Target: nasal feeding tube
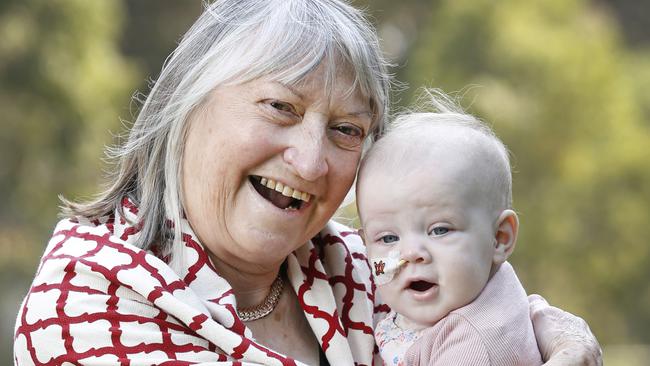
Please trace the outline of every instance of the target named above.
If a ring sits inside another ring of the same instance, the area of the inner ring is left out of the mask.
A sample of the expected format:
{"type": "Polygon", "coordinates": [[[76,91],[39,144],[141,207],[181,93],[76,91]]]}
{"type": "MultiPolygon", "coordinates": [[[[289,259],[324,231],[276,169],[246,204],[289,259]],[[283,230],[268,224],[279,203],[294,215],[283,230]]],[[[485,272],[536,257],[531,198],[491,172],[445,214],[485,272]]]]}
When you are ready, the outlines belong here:
{"type": "Polygon", "coordinates": [[[407,261],[403,259],[400,259],[400,253],[398,249],[396,249],[389,252],[387,257],[382,257],[372,258],[371,261],[373,265],[372,269],[375,280],[375,284],[379,286],[386,284],[392,280],[394,276],[407,261]]]}

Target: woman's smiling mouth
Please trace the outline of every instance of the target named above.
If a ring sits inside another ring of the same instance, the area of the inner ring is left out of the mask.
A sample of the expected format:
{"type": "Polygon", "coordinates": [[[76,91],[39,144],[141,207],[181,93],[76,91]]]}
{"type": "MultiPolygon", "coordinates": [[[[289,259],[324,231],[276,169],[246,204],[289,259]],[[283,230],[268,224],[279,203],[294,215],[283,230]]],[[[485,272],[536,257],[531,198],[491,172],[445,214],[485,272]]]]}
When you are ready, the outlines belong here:
{"type": "Polygon", "coordinates": [[[249,179],[255,189],[259,194],[278,208],[286,210],[299,210],[304,207],[311,199],[311,194],[299,190],[269,178],[251,175],[249,179]]]}

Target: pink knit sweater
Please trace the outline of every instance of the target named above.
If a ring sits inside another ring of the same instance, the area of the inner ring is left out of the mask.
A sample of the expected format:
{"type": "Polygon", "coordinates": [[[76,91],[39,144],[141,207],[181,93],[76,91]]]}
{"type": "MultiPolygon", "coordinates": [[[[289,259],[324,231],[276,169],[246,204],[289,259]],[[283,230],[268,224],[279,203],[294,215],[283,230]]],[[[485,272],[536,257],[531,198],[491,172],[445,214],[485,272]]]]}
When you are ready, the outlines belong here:
{"type": "Polygon", "coordinates": [[[472,303],[453,311],[434,326],[424,331],[419,339],[410,347],[405,356],[406,365],[453,366],[467,365],[516,366],[542,365],[542,361],[537,345],[529,314],[528,302],[526,294],[511,265],[506,261],[488,283],[482,292],[472,303]]]}

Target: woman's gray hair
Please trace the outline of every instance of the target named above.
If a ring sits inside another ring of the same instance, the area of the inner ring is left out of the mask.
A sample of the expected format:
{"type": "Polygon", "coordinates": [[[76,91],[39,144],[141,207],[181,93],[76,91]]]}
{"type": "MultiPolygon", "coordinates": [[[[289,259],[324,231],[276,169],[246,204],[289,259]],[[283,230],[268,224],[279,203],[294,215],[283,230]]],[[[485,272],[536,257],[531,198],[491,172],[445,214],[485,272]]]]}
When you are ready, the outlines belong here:
{"type": "Polygon", "coordinates": [[[182,158],[190,113],[199,107],[216,86],[243,83],[265,76],[283,83],[296,84],[322,64],[326,67],[326,87],[330,88],[337,72],[351,72],[354,77],[353,89],[359,90],[369,101],[374,114],[372,140],[381,133],[388,105],[390,79],[375,31],[361,11],[340,0],[219,0],[204,4],[204,11],[182,39],[176,49],[166,61],[161,73],[153,86],[128,134],[128,138],[122,147],[106,149],[109,159],[117,163],[107,189],[89,202],[75,203],[63,199],[62,215],[68,217],[78,216],[92,218],[109,215],[116,209],[121,212],[121,200],[127,196],[138,205],[141,229],[136,245],[146,250],[156,244],[162,255],[169,256],[173,264],[181,248],[180,225],[169,225],[168,220],[178,224],[183,217],[183,202],[181,182],[182,158]]]}

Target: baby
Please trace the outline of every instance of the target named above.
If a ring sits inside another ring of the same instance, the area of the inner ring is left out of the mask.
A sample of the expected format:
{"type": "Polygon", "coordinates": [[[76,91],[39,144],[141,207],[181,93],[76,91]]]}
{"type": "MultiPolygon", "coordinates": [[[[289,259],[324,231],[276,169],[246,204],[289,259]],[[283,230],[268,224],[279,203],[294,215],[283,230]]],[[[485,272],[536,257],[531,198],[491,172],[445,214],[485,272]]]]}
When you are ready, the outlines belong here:
{"type": "Polygon", "coordinates": [[[432,102],[438,113],[413,113],[398,118],[386,134],[370,150],[361,163],[357,185],[357,203],[362,226],[360,233],[366,243],[380,298],[393,310],[376,326],[375,335],[382,359],[386,365],[542,365],[530,318],[526,294],[507,259],[514,249],[518,230],[518,217],[511,207],[511,175],[507,150],[503,144],[486,125],[461,110],[441,94],[435,94],[432,102]]]}

